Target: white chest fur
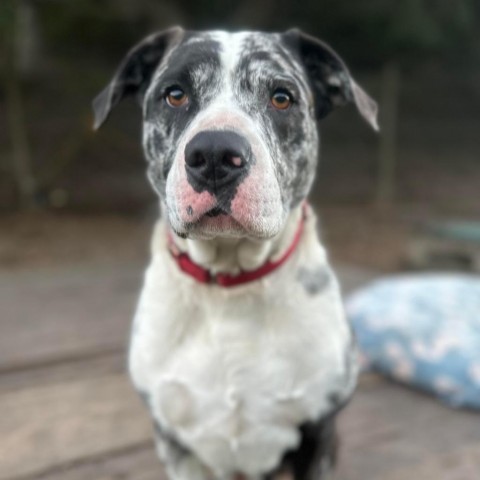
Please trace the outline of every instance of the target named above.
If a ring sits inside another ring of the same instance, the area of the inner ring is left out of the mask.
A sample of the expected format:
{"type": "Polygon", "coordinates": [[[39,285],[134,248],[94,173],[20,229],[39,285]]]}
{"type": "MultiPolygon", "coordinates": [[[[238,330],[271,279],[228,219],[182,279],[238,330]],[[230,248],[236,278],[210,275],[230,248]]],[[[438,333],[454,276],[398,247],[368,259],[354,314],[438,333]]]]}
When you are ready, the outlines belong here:
{"type": "Polygon", "coordinates": [[[154,417],[166,431],[172,432],[182,444],[193,452],[220,477],[239,470],[253,476],[268,471],[276,465],[285,451],[298,445],[298,424],[324,416],[332,409],[331,395],[339,399],[347,398],[353,390],[356,376],[351,364],[351,336],[341,308],[337,283],[328,268],[323,250],[317,242],[315,233],[306,228],[300,249],[278,271],[262,280],[231,289],[202,285],[178,271],[165,249],[159,249],[148,270],[135,321],[131,344],[130,371],[136,386],[148,396],[154,417]],[[299,268],[323,269],[329,275],[322,290],[311,294],[298,279],[299,268]]]}

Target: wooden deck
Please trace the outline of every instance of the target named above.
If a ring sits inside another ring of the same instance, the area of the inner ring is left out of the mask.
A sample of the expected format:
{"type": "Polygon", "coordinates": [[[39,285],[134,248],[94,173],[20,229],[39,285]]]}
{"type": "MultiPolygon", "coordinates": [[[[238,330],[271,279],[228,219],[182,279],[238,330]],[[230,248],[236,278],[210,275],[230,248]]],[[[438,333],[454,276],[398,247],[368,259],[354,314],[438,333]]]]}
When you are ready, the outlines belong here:
{"type": "MultiPolygon", "coordinates": [[[[130,320],[141,278],[139,266],[44,270],[0,274],[0,480],[161,480],[165,478],[153,451],[150,425],[146,412],[134,393],[124,372],[126,343],[130,320]]],[[[449,410],[430,398],[389,383],[375,376],[363,377],[354,400],[341,416],[342,452],[337,480],[480,480],[480,415],[449,410]]],[[[361,271],[348,269],[341,274],[348,288],[364,282],[368,275],[361,271]]]]}

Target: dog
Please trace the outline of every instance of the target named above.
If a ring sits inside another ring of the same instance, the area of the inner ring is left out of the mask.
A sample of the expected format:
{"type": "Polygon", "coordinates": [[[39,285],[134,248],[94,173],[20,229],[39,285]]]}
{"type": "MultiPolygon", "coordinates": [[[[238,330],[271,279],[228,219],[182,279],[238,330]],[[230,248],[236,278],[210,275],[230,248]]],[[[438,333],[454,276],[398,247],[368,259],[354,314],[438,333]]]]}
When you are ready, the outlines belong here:
{"type": "Polygon", "coordinates": [[[296,29],[282,33],[190,31],[177,27],[148,36],[126,55],[107,87],[94,99],[95,129],[105,122],[112,108],[126,96],[136,95],[143,110],[143,147],[148,164],[148,177],[160,200],[162,214],[152,237],[152,254],[132,328],[129,361],[130,376],[153,416],[157,451],[171,480],[234,480],[323,479],[333,467],[336,452],[335,417],[354,392],[357,374],[354,337],[343,313],[338,284],[316,230],[316,217],[306,200],[317,169],[319,138],[316,123],[337,106],[354,103],[363,118],[377,130],[377,105],[354,80],[342,59],[326,44],[296,29]]]}

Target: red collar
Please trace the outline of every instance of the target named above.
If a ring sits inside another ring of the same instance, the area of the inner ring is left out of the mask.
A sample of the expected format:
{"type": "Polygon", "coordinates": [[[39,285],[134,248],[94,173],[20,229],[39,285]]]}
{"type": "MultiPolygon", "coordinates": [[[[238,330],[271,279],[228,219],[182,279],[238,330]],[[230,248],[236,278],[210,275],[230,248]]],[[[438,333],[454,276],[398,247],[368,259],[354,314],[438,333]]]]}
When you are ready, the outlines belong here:
{"type": "Polygon", "coordinates": [[[268,261],[256,270],[250,271],[243,271],[234,275],[227,273],[221,273],[213,274],[208,270],[192,261],[190,257],[185,253],[178,251],[171,236],[169,234],[169,250],[180,269],[186,274],[192,277],[200,283],[209,284],[214,284],[226,288],[232,287],[255,281],[266,276],[278,268],[286,262],[296,249],[300,241],[303,232],[305,219],[305,209],[304,207],[303,214],[292,242],[290,246],[278,260],[274,261],[268,261]]]}

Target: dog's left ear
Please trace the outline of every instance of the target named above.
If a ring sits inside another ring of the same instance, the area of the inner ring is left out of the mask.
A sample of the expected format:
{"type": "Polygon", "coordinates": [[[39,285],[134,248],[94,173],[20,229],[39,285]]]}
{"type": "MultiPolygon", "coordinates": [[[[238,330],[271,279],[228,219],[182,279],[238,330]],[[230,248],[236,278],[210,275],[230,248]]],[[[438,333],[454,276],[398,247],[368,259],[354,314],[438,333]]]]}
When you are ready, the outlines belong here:
{"type": "Polygon", "coordinates": [[[335,51],[325,43],[295,28],[286,32],[284,36],[286,43],[296,52],[308,74],[315,98],[315,105],[317,118],[324,118],[335,106],[342,106],[353,101],[361,115],[371,126],[374,130],[379,131],[377,120],[378,108],[377,104],[354,80],[345,64],[335,51]]]}
{"type": "Polygon", "coordinates": [[[152,76],[168,49],[176,39],[180,38],[184,32],[181,27],[173,27],[173,28],[155,33],[147,37],[131,49],[120,64],[111,81],[93,101],[94,119],[94,130],[98,129],[106,120],[112,108],[122,100],[125,96],[132,95],[138,95],[142,96],[148,87],[152,76]]]}

